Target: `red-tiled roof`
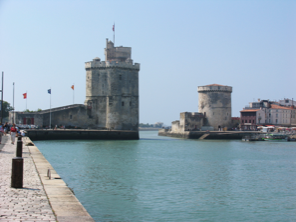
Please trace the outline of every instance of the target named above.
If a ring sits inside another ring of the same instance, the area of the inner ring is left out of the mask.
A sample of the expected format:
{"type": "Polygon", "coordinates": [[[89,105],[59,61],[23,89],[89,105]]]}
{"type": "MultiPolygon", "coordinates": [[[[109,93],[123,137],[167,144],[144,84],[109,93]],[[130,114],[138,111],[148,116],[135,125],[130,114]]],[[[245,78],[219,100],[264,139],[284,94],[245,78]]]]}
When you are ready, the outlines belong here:
{"type": "Polygon", "coordinates": [[[271,109],[283,109],[288,110],[295,109],[295,108],[283,106],[280,106],[275,104],[271,104],[271,109]]]}
{"type": "Polygon", "coordinates": [[[261,109],[248,109],[240,111],[241,112],[256,112],[260,110],[261,109]]]}
{"type": "Polygon", "coordinates": [[[223,85],[215,84],[212,84],[208,85],[205,86],[225,86],[223,85]]]}

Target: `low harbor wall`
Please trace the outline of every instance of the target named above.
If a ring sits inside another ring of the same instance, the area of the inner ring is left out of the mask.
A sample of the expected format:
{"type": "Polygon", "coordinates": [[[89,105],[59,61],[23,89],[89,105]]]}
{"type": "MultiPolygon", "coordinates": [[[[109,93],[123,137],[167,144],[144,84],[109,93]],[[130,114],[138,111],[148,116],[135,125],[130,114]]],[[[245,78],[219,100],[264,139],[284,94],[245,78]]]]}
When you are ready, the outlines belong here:
{"type": "Polygon", "coordinates": [[[266,134],[266,133],[255,131],[206,131],[192,131],[178,132],[174,132],[163,129],[160,129],[158,133],[159,136],[166,136],[179,138],[190,139],[226,139],[230,140],[237,139],[241,139],[246,136],[250,136],[250,137],[257,134],[262,134],[262,135],[266,134]]]}
{"type": "Polygon", "coordinates": [[[138,140],[139,138],[139,132],[137,131],[110,130],[93,130],[73,129],[69,130],[67,129],[51,130],[33,129],[29,129],[31,130],[26,130],[26,136],[28,136],[31,140],[35,141],[40,140],[138,140]]]}
{"type": "Polygon", "coordinates": [[[85,221],[94,222],[93,218],[91,217],[87,211],[76,197],[72,190],[70,189],[64,181],[57,173],[50,163],[46,159],[36,146],[34,144],[30,138],[24,136],[24,143],[28,148],[30,153],[30,157],[32,158],[46,194],[49,202],[56,217],[58,222],[64,222],[71,221],[76,222],[85,221]]]}

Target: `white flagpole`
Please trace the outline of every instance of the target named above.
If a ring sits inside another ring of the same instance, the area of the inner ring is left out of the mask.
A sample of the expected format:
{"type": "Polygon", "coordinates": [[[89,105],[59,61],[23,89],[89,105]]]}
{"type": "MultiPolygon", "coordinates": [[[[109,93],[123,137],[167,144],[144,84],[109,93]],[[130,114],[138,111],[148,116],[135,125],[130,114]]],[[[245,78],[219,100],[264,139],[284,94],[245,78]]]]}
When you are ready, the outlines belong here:
{"type": "Polygon", "coordinates": [[[27,102],[28,98],[27,91],[26,92],[26,111],[27,109],[27,102]]]}
{"type": "Polygon", "coordinates": [[[49,129],[51,129],[51,86],[50,89],[50,124],[49,129]]]}
{"type": "Polygon", "coordinates": [[[13,81],[13,121],[11,122],[15,123],[15,116],[14,118],[15,114],[14,101],[15,94],[14,96],[15,90],[15,84],[13,81]]]}

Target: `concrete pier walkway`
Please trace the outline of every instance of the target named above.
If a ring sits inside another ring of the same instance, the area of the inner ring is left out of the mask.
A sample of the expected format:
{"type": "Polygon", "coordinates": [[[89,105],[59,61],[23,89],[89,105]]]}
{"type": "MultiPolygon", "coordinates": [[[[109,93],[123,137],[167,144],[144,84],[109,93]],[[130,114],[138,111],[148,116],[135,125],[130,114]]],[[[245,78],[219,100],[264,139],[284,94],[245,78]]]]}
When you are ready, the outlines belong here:
{"type": "Polygon", "coordinates": [[[11,178],[12,158],[16,157],[16,145],[12,145],[10,141],[10,135],[2,136],[2,144],[0,144],[0,221],[77,221],[94,221],[92,218],[70,190],[65,183],[55,171],[36,146],[26,146],[25,144],[31,142],[29,138],[23,138],[23,153],[24,163],[23,188],[11,188],[11,178]],[[51,172],[51,179],[47,175],[47,171],[49,168],[51,172]]]}

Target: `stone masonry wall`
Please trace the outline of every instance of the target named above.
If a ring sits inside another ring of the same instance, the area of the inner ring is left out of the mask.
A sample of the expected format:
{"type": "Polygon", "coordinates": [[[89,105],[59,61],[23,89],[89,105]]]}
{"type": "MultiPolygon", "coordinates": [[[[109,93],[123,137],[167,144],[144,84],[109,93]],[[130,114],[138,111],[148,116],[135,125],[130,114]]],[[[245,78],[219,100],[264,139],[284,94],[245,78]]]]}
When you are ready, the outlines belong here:
{"type": "Polygon", "coordinates": [[[231,97],[232,87],[226,86],[199,86],[198,89],[199,100],[198,107],[199,112],[203,113],[206,119],[204,126],[213,126],[216,131],[219,125],[222,127],[231,127],[231,97]]]}
{"type": "Polygon", "coordinates": [[[88,114],[92,116],[92,118],[96,119],[96,124],[100,127],[105,127],[110,129],[123,130],[138,130],[139,110],[139,90],[138,86],[139,78],[138,80],[139,64],[131,64],[124,62],[102,62],[97,58],[92,61],[85,64],[86,70],[86,99],[84,104],[88,107],[88,114]]]}

